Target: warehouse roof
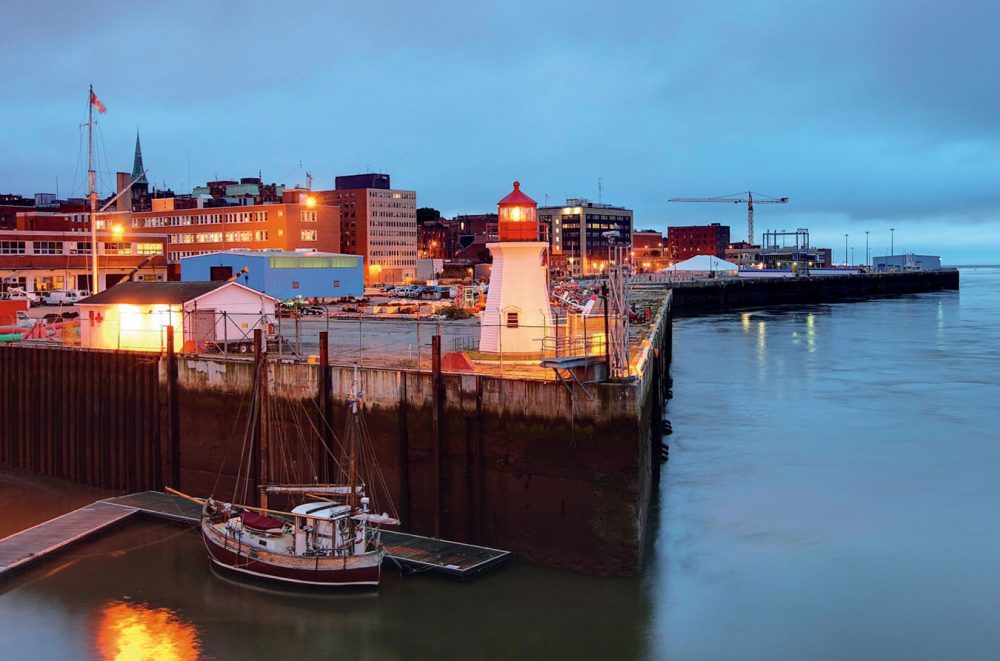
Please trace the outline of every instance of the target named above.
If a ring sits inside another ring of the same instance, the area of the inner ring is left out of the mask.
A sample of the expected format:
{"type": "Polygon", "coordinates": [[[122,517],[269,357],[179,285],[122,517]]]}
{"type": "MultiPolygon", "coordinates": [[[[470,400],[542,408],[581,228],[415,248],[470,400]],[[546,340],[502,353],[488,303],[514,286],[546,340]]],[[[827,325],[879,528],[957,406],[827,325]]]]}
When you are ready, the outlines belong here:
{"type": "Polygon", "coordinates": [[[260,250],[240,249],[231,249],[233,250],[219,251],[188,256],[181,259],[191,259],[208,257],[220,255],[234,255],[250,257],[332,257],[346,256],[357,257],[357,255],[350,255],[341,253],[309,251],[260,250]]]}

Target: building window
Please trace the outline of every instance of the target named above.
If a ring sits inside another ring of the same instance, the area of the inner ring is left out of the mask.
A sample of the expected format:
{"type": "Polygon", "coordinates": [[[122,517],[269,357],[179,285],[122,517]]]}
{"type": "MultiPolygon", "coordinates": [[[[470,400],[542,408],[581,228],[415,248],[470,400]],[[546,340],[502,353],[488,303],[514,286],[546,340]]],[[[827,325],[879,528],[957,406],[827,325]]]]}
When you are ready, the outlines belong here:
{"type": "Polygon", "coordinates": [[[317,222],[317,212],[313,210],[314,211],[301,211],[301,222],[317,222]]]}
{"type": "Polygon", "coordinates": [[[62,242],[36,241],[34,244],[34,254],[39,255],[55,255],[62,254],[62,242]]]}
{"type": "Polygon", "coordinates": [[[91,253],[91,244],[88,242],[77,242],[75,245],[75,251],[71,250],[71,254],[77,254],[82,255],[91,253]]]}
{"type": "Polygon", "coordinates": [[[302,241],[317,241],[317,230],[301,230],[300,235],[302,241]]]}
{"type": "Polygon", "coordinates": [[[0,254],[25,254],[25,241],[0,241],[0,254]]]}
{"type": "Polygon", "coordinates": [[[517,328],[519,324],[518,321],[518,312],[508,312],[506,316],[506,326],[509,328],[517,328]]]}
{"type": "Polygon", "coordinates": [[[116,242],[109,242],[104,244],[104,255],[132,255],[132,248],[130,243],[116,242]]]}
{"type": "Polygon", "coordinates": [[[341,281],[339,280],[335,280],[333,281],[333,285],[335,288],[339,288],[341,285],[341,281]]]}
{"type": "Polygon", "coordinates": [[[297,281],[292,281],[292,288],[294,289],[298,289],[299,287],[299,282],[297,281]]]}
{"type": "Polygon", "coordinates": [[[160,243],[136,243],[136,255],[157,255],[162,253],[162,249],[160,243]]]}

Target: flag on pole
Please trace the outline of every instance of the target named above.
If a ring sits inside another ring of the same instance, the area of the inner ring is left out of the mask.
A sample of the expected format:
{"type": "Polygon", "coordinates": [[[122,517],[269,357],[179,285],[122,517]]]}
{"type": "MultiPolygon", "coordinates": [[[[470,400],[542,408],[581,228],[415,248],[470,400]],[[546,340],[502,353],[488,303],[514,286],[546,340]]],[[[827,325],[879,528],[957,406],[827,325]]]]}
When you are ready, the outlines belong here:
{"type": "Polygon", "coordinates": [[[91,92],[91,104],[101,113],[106,113],[106,107],[100,100],[92,90],[91,92]]]}

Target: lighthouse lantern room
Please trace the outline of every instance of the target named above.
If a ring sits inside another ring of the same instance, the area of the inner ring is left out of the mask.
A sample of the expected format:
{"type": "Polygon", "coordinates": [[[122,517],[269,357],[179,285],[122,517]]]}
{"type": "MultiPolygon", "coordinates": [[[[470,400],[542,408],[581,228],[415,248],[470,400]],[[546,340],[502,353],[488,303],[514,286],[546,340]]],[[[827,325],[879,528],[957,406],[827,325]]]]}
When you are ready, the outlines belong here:
{"type": "Polygon", "coordinates": [[[498,203],[498,242],[486,244],[494,259],[486,305],[481,322],[480,352],[500,354],[541,354],[543,346],[543,338],[552,331],[552,317],[550,308],[545,254],[548,244],[538,239],[537,203],[521,191],[519,182],[515,181],[513,191],[498,203]]]}

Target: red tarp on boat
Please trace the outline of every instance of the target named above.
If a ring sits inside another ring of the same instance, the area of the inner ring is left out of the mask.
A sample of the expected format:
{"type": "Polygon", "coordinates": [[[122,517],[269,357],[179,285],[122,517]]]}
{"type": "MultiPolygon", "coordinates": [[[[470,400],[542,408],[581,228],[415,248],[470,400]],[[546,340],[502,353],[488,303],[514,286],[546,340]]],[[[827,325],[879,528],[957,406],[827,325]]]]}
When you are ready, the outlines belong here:
{"type": "Polygon", "coordinates": [[[279,519],[257,513],[250,511],[244,511],[241,515],[241,520],[244,525],[255,530],[266,531],[279,531],[283,529],[285,522],[279,519]]]}

